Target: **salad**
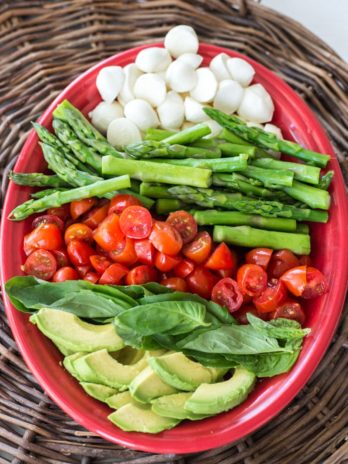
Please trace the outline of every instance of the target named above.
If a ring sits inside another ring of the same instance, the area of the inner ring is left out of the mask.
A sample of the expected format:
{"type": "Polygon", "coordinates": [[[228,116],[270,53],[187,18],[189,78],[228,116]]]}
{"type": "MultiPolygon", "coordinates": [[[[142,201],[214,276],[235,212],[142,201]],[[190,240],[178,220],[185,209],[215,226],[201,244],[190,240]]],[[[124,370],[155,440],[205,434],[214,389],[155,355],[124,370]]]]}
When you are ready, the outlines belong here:
{"type": "Polygon", "coordinates": [[[325,276],[311,264],[310,223],[327,223],[331,197],[328,191],[334,172],[322,172],[331,157],[311,151],[283,138],[281,130],[271,123],[274,110],[272,99],[263,86],[253,82],[255,71],[247,61],[221,53],[203,67],[197,35],[191,27],[182,25],[169,30],[163,46],[142,49],[134,62],[124,67],[110,66],[101,69],[95,82],[102,100],[89,114],[89,121],[70,101],[62,101],[53,112],[53,132],[34,122],[49,173],[10,173],[11,180],[19,185],[36,187],[31,199],[15,207],[9,218],[18,222],[35,215],[23,243],[26,259],[22,266],[23,274],[7,281],[6,291],[16,309],[32,314],[29,320],[58,347],[64,357],[63,365],[88,394],[114,409],[108,418],[123,430],[156,433],[176,426],[181,420],[199,420],[236,407],[248,397],[258,378],[271,377],[289,371],[299,357],[304,337],[311,331],[305,327],[306,315],[302,301],[321,296],[328,288],[325,276]]]}

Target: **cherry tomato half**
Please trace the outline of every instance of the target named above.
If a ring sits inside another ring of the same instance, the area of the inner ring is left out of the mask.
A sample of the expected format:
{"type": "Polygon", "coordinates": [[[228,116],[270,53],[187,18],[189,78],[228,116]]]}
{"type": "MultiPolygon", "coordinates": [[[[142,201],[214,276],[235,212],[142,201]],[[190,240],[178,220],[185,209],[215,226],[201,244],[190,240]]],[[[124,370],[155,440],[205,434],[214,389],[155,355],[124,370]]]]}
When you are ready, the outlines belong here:
{"type": "Polygon", "coordinates": [[[85,224],[92,229],[93,229],[97,228],[100,223],[107,217],[108,213],[109,205],[109,201],[105,204],[100,206],[98,206],[92,209],[85,215],[83,219],[83,223],[85,224]]]}
{"type": "Polygon", "coordinates": [[[181,258],[176,256],[170,256],[160,252],[156,252],[155,259],[155,265],[157,269],[163,272],[167,272],[171,270],[180,263],[181,258]]]}
{"type": "Polygon", "coordinates": [[[73,220],[74,220],[81,216],[90,210],[96,203],[97,202],[96,198],[91,197],[93,198],[88,198],[71,202],[70,205],[70,214],[73,220]]]}
{"type": "Polygon", "coordinates": [[[137,256],[135,252],[134,245],[134,241],[126,236],[123,240],[118,243],[115,249],[109,252],[109,256],[113,261],[121,263],[130,266],[134,264],[137,260],[137,256]]]}
{"type": "Polygon", "coordinates": [[[250,296],[255,297],[261,294],[265,289],[267,285],[267,275],[265,271],[261,266],[254,264],[244,264],[238,269],[237,274],[237,281],[242,293],[250,296]]]}
{"type": "Polygon", "coordinates": [[[304,265],[311,266],[312,262],[311,257],[308,255],[302,255],[304,256],[300,256],[299,261],[299,265],[304,265]]]}
{"type": "Polygon", "coordinates": [[[310,299],[321,295],[327,292],[328,288],[325,276],[316,268],[308,266],[297,266],[287,271],[281,276],[281,280],[292,294],[296,296],[300,296],[306,299],[310,299]]]}
{"type": "Polygon", "coordinates": [[[65,267],[68,266],[69,262],[68,256],[66,251],[64,250],[52,250],[52,254],[55,256],[57,263],[57,268],[65,267]]]}
{"type": "Polygon", "coordinates": [[[53,282],[63,282],[67,280],[79,280],[79,274],[74,268],[67,266],[61,268],[56,271],[52,278],[53,282]]]}
{"type": "Polygon", "coordinates": [[[83,278],[83,280],[88,281],[95,284],[96,283],[97,283],[99,279],[99,275],[97,273],[93,272],[87,272],[83,278]]]}
{"type": "Polygon", "coordinates": [[[260,316],[258,312],[254,306],[252,305],[243,305],[238,311],[234,312],[233,317],[237,319],[241,324],[248,324],[247,314],[250,313],[258,317],[260,316]]]}
{"type": "Polygon", "coordinates": [[[120,241],[123,241],[124,235],[120,227],[120,221],[119,216],[114,213],[112,213],[105,218],[94,231],[93,235],[94,239],[100,247],[107,251],[111,251],[115,249],[120,241]]]}
{"type": "Polygon", "coordinates": [[[140,263],[145,264],[152,266],[154,263],[155,249],[149,239],[144,239],[142,240],[136,240],[134,243],[134,247],[137,258],[140,263]]]}
{"type": "Polygon", "coordinates": [[[111,264],[110,260],[108,260],[105,256],[97,255],[91,255],[89,259],[91,264],[94,269],[98,274],[102,274],[111,264]]]}
{"type": "Polygon", "coordinates": [[[180,263],[175,266],[174,270],[173,270],[176,277],[183,278],[183,279],[187,277],[194,269],[195,265],[191,260],[187,259],[183,259],[180,263]]]}
{"type": "Polygon", "coordinates": [[[89,245],[85,242],[77,240],[71,240],[67,246],[67,250],[70,262],[75,266],[90,266],[90,256],[95,255],[95,250],[89,245]]]}
{"type": "Polygon", "coordinates": [[[90,272],[93,271],[92,267],[89,265],[80,265],[82,266],[77,266],[76,269],[78,272],[80,277],[83,278],[90,272]]]}
{"type": "Polygon", "coordinates": [[[120,214],[124,211],[123,210],[130,206],[142,206],[142,204],[139,199],[133,196],[134,195],[124,194],[116,194],[111,200],[108,212],[109,214],[112,213],[120,214]]]}
{"type": "Polygon", "coordinates": [[[90,243],[92,243],[93,239],[93,233],[91,229],[85,224],[81,223],[75,223],[71,225],[66,229],[64,236],[65,243],[67,244],[72,240],[77,240],[84,241],[90,243]]]}
{"type": "Polygon", "coordinates": [[[196,293],[206,299],[210,299],[212,290],[216,283],[217,283],[218,279],[212,272],[202,266],[197,266],[194,270],[186,279],[187,284],[189,289],[192,293],[196,293]]]}
{"type": "Polygon", "coordinates": [[[279,279],[282,274],[288,270],[299,265],[299,261],[297,257],[290,251],[286,249],[273,252],[268,266],[267,271],[270,277],[279,279]]]}
{"type": "Polygon", "coordinates": [[[221,278],[232,277],[235,273],[233,268],[229,268],[231,269],[220,269],[215,271],[217,275],[221,278]]]}
{"type": "Polygon", "coordinates": [[[64,221],[70,217],[70,206],[68,203],[63,205],[62,206],[50,208],[47,210],[47,214],[50,215],[57,216],[64,221]]]}
{"type": "Polygon", "coordinates": [[[101,276],[99,280],[99,284],[104,284],[115,285],[119,284],[123,277],[127,275],[128,271],[126,267],[121,264],[117,263],[113,263],[107,268],[101,276]]]}
{"type": "Polygon", "coordinates": [[[231,313],[238,310],[242,306],[243,302],[243,297],[238,285],[236,281],[230,278],[224,278],[217,283],[212,290],[212,300],[216,303],[227,308],[231,313]]]}
{"type": "Polygon", "coordinates": [[[54,224],[58,227],[60,231],[64,231],[64,222],[59,216],[46,214],[48,215],[42,215],[35,218],[32,223],[32,228],[36,228],[42,224],[54,224]]]}
{"type": "Polygon", "coordinates": [[[187,290],[187,285],[184,279],[176,277],[172,277],[170,278],[166,278],[161,281],[160,284],[165,286],[175,291],[186,292],[187,290]]]}
{"type": "Polygon", "coordinates": [[[170,213],[166,221],[168,223],[178,231],[181,237],[184,244],[188,243],[194,239],[197,234],[198,228],[197,223],[192,215],[186,211],[182,210],[170,213]]]}
{"type": "Polygon", "coordinates": [[[257,297],[252,300],[257,309],[261,313],[265,313],[275,311],[278,306],[283,302],[284,302],[287,296],[287,290],[283,282],[276,279],[272,279],[268,284],[267,288],[257,297]]]}
{"type": "Polygon", "coordinates": [[[51,252],[44,249],[37,249],[30,254],[26,260],[23,269],[26,274],[36,277],[43,280],[50,280],[53,276],[57,269],[57,264],[56,260],[54,256],[51,252]]]}
{"type": "Polygon", "coordinates": [[[235,270],[237,265],[236,257],[229,248],[224,242],[221,242],[213,252],[205,264],[207,268],[215,270],[219,270],[223,269],[224,270],[228,269],[235,270]]]}
{"type": "Polygon", "coordinates": [[[141,206],[129,206],[123,210],[120,216],[120,227],[124,235],[130,238],[137,239],[142,239],[147,238],[150,234],[152,227],[152,218],[150,212],[145,208],[141,206]]]}
{"type": "Polygon", "coordinates": [[[153,226],[153,228],[149,238],[154,247],[159,251],[168,255],[174,255],[178,254],[182,247],[182,239],[180,235],[175,228],[174,228],[169,224],[165,222],[156,221],[153,226]]]}
{"type": "Polygon", "coordinates": [[[204,262],[208,257],[211,251],[212,245],[212,240],[208,232],[204,231],[199,233],[198,233],[196,237],[193,241],[189,243],[184,246],[182,251],[185,256],[190,259],[196,263],[200,264],[204,262]]]}
{"type": "Polygon", "coordinates": [[[294,320],[298,321],[302,326],[305,321],[305,314],[300,304],[296,300],[287,299],[282,305],[278,307],[274,313],[272,313],[272,319],[283,318],[294,320]]]}
{"type": "Polygon", "coordinates": [[[30,233],[25,236],[24,244],[26,249],[37,249],[39,248],[51,251],[52,250],[60,249],[62,247],[63,243],[61,231],[57,225],[52,223],[44,223],[33,229],[30,233]]]}
{"type": "Polygon", "coordinates": [[[129,285],[140,285],[144,284],[148,282],[152,282],[157,280],[157,274],[154,268],[151,267],[146,265],[142,265],[140,266],[135,267],[127,274],[126,279],[126,284],[129,285]]]}
{"type": "Polygon", "coordinates": [[[250,250],[246,255],[246,263],[249,264],[256,264],[260,266],[265,269],[267,269],[269,263],[273,252],[273,250],[268,248],[257,248],[250,250]]]}

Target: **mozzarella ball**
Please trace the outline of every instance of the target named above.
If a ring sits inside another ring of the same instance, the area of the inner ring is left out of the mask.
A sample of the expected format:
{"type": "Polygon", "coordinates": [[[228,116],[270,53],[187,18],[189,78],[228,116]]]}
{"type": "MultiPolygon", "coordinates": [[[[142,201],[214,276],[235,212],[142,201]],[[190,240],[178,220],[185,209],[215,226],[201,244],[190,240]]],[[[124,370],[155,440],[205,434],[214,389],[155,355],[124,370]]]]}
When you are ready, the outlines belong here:
{"type": "Polygon", "coordinates": [[[179,25],[169,30],[165,37],[164,45],[171,55],[176,58],[185,53],[192,53],[196,54],[199,47],[199,43],[197,35],[193,28],[189,26],[185,25],[179,25]]]}
{"type": "Polygon", "coordinates": [[[179,94],[174,91],[169,91],[163,103],[158,106],[157,110],[161,127],[168,129],[178,129],[183,124],[184,118],[184,103],[182,99],[179,94]]]}
{"type": "Polygon", "coordinates": [[[212,71],[207,67],[204,67],[197,69],[197,82],[194,88],[190,92],[191,97],[200,102],[204,102],[204,103],[213,101],[214,97],[215,97],[218,85],[216,78],[212,71]]]}
{"type": "Polygon", "coordinates": [[[111,122],[107,130],[107,139],[110,144],[115,147],[120,148],[127,145],[141,141],[141,134],[137,126],[130,120],[126,118],[119,118],[111,122]]]}
{"type": "Polygon", "coordinates": [[[151,47],[140,51],[136,58],[135,63],[140,70],[144,72],[151,73],[161,72],[166,70],[172,60],[167,50],[163,48],[155,47],[151,47]]]}
{"type": "Polygon", "coordinates": [[[209,67],[214,74],[217,80],[220,81],[231,79],[231,76],[227,66],[227,62],[229,58],[229,56],[225,53],[221,53],[217,55],[211,60],[209,67]]]}
{"type": "Polygon", "coordinates": [[[105,134],[107,130],[109,124],[114,120],[123,117],[123,109],[121,105],[117,102],[108,103],[104,102],[100,102],[89,114],[89,116],[94,127],[95,127],[101,132],[105,134]]]}
{"type": "Polygon", "coordinates": [[[272,124],[269,124],[269,123],[264,126],[264,130],[267,132],[275,134],[278,138],[283,139],[283,137],[282,132],[280,128],[272,124]]]}
{"type": "Polygon", "coordinates": [[[98,75],[96,81],[96,86],[100,94],[102,99],[108,103],[110,103],[114,101],[120,92],[124,82],[125,77],[123,69],[119,66],[110,66],[102,68],[98,75]]]}
{"type": "Polygon", "coordinates": [[[274,111],[274,106],[271,97],[261,84],[255,84],[245,89],[242,101],[238,110],[238,114],[245,120],[257,123],[264,123],[272,120],[273,115],[274,111]]]}
{"type": "Polygon", "coordinates": [[[145,100],[155,107],[161,104],[164,100],[166,96],[166,82],[162,77],[157,74],[152,73],[148,73],[140,76],[135,83],[134,88],[134,93],[135,97],[141,99],[145,100]]]}
{"type": "Polygon", "coordinates": [[[177,58],[177,60],[185,62],[191,66],[195,69],[197,69],[201,64],[203,60],[203,57],[200,55],[192,53],[184,53],[177,58]]]}
{"type": "Polygon", "coordinates": [[[197,82],[197,71],[191,66],[184,61],[176,60],[170,64],[167,70],[166,77],[167,82],[170,88],[178,92],[185,92],[189,91],[194,88],[197,82]]]}
{"type": "Polygon", "coordinates": [[[134,99],[126,104],[124,108],[124,113],[127,118],[136,124],[136,125],[141,131],[145,131],[151,127],[157,127],[159,123],[157,115],[155,111],[147,101],[140,99],[134,99]]]}
{"type": "Polygon", "coordinates": [[[208,121],[210,119],[207,114],[203,111],[203,105],[192,98],[190,97],[186,97],[184,101],[185,117],[186,120],[190,122],[197,123],[208,121]]]}
{"type": "Polygon", "coordinates": [[[213,106],[218,109],[228,114],[234,113],[239,107],[241,103],[243,97],[244,91],[243,87],[236,81],[232,80],[224,80],[219,83],[219,85],[214,101],[213,106]]]}
{"type": "Polygon", "coordinates": [[[240,58],[231,58],[227,60],[227,67],[229,71],[232,78],[238,82],[244,87],[247,87],[251,82],[254,76],[255,72],[254,68],[246,61],[240,58]]]}
{"type": "Polygon", "coordinates": [[[119,95],[118,100],[124,105],[135,98],[133,91],[136,80],[143,74],[134,63],[132,63],[125,66],[124,68],[125,80],[119,95]]]}

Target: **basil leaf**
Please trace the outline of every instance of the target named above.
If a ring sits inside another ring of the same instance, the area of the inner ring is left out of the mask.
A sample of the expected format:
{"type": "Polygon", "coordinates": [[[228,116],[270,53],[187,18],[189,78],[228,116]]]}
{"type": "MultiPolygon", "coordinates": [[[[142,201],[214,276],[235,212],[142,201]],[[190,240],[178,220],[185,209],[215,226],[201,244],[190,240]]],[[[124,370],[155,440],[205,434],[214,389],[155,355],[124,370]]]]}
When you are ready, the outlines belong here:
{"type": "Polygon", "coordinates": [[[231,368],[236,367],[237,364],[233,361],[229,360],[225,357],[223,355],[219,355],[215,354],[213,355],[192,350],[183,350],[184,354],[192,358],[207,367],[212,367],[231,368]]]}
{"type": "Polygon", "coordinates": [[[282,318],[267,322],[257,317],[251,313],[248,313],[247,316],[248,321],[253,328],[259,332],[267,336],[274,337],[278,339],[285,339],[302,338],[309,333],[310,333],[310,329],[302,329],[300,324],[296,321],[292,321],[287,319],[282,318]]]}

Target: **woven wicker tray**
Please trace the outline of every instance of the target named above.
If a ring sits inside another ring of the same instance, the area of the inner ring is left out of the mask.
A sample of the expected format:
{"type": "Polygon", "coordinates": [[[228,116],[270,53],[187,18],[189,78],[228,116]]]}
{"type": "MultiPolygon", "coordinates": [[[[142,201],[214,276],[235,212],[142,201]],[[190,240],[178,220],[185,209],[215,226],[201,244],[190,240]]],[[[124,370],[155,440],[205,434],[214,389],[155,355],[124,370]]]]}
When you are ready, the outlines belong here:
{"type": "MultiPolygon", "coordinates": [[[[178,23],[191,24],[197,31],[201,40],[240,51],[274,70],[296,90],[313,109],[328,132],[337,154],[345,177],[348,182],[348,66],[324,43],[299,24],[252,1],[214,0],[145,0],[139,2],[132,0],[65,0],[38,1],[1,0],[0,5],[0,167],[2,179],[1,195],[5,194],[7,173],[13,165],[30,128],[30,121],[35,120],[61,90],[79,74],[102,59],[124,49],[162,39],[168,29],[178,23]]],[[[218,464],[339,464],[348,463],[348,307],[326,356],[306,386],[286,410],[260,430],[245,439],[219,449],[191,456],[154,455],[123,449],[85,431],[71,420],[48,399],[26,368],[13,340],[1,306],[0,319],[0,464],[11,463],[130,463],[137,464],[157,463],[218,464]]]]}

